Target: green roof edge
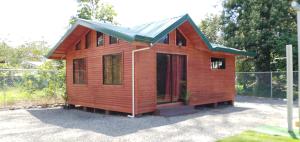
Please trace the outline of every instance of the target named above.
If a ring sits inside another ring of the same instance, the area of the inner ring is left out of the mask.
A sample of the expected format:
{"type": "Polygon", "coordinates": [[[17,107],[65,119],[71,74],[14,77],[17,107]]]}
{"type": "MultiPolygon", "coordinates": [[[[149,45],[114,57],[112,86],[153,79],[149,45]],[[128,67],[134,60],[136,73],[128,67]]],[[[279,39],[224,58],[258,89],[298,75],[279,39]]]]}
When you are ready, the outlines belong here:
{"type": "Polygon", "coordinates": [[[182,17],[172,24],[167,28],[157,35],[151,40],[151,43],[155,43],[157,42],[166,35],[172,31],[177,28],[185,22],[189,16],[190,15],[186,14],[182,16],[182,17]]]}
{"type": "Polygon", "coordinates": [[[181,25],[186,21],[187,21],[191,24],[194,29],[203,40],[209,49],[209,50],[217,52],[223,52],[240,55],[249,56],[253,57],[256,56],[256,52],[249,52],[227,47],[221,46],[217,46],[213,47],[206,37],[201,31],[200,29],[194,22],[188,14],[185,14],[179,19],[153,38],[136,34],[131,36],[131,35],[117,31],[113,29],[111,29],[104,27],[96,27],[94,24],[87,20],[81,19],[77,19],[76,23],[70,28],[68,30],[55,46],[49,52],[46,56],[48,59],[53,53],[66,38],[68,36],[69,36],[72,31],[79,25],[104,33],[105,34],[111,35],[129,42],[137,41],[141,42],[152,43],[152,44],[158,42],[161,38],[181,25]]]}
{"type": "Polygon", "coordinates": [[[105,34],[107,34],[111,36],[114,36],[118,38],[122,39],[126,41],[131,42],[135,40],[134,36],[131,36],[127,34],[111,29],[103,27],[96,27],[91,23],[90,22],[83,19],[80,19],[79,24],[83,26],[87,27],[96,31],[101,32],[105,34]],[[83,21],[85,22],[82,22],[83,21]]]}
{"type": "Polygon", "coordinates": [[[196,25],[192,19],[187,14],[187,19],[196,31],[198,34],[203,40],[211,51],[227,52],[228,53],[242,55],[249,56],[253,57],[256,56],[256,53],[252,52],[243,51],[241,50],[228,48],[220,47],[216,47],[214,48],[206,37],[201,31],[199,27],[197,26],[196,25]]]}
{"type": "Polygon", "coordinates": [[[247,56],[254,57],[256,56],[256,53],[254,52],[243,51],[241,50],[226,48],[222,47],[219,47],[218,46],[211,49],[213,51],[225,52],[235,54],[247,56]]]}
{"type": "Polygon", "coordinates": [[[46,56],[46,58],[49,58],[54,52],[58,47],[64,40],[65,38],[71,34],[71,33],[78,25],[76,22],[75,24],[71,26],[72,27],[67,30],[67,31],[60,39],[55,45],[49,52],[46,56]]]}
{"type": "Polygon", "coordinates": [[[123,33],[110,29],[103,27],[95,27],[93,24],[86,20],[82,19],[77,19],[75,23],[67,31],[58,42],[49,52],[46,56],[48,58],[52,55],[55,50],[56,49],[57,49],[62,42],[67,38],[76,27],[80,25],[94,30],[96,31],[103,32],[105,34],[111,35],[129,42],[131,42],[135,40],[135,37],[133,37],[123,33]]]}
{"type": "Polygon", "coordinates": [[[221,52],[225,52],[233,54],[243,55],[252,57],[256,56],[256,53],[254,52],[249,52],[236,49],[227,48],[223,47],[212,47],[211,43],[210,43],[206,37],[201,31],[200,29],[194,22],[188,14],[185,14],[178,20],[170,26],[160,33],[153,38],[154,39],[149,42],[154,43],[158,42],[163,36],[164,36],[170,32],[177,28],[186,21],[187,21],[191,24],[198,34],[203,40],[211,51],[221,52]]]}

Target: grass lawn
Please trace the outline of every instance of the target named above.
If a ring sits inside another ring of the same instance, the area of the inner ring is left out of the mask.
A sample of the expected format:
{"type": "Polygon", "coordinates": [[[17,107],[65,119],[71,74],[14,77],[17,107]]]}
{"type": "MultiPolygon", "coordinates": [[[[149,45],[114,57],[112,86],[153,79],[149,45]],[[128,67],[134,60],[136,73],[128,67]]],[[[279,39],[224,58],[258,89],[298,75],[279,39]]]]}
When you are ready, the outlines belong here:
{"type": "Polygon", "coordinates": [[[58,99],[58,103],[59,101],[61,104],[62,100],[60,98],[56,98],[49,96],[47,96],[40,90],[35,91],[31,94],[19,88],[10,88],[5,91],[0,91],[0,108],[4,106],[5,102],[7,106],[17,105],[18,106],[24,106],[38,104],[50,104],[56,102],[56,101],[52,99],[58,99]]]}
{"type": "Polygon", "coordinates": [[[220,142],[298,142],[300,141],[299,139],[295,139],[290,137],[280,136],[266,134],[258,132],[252,131],[245,131],[240,134],[229,137],[219,140],[217,141],[220,142]]]}

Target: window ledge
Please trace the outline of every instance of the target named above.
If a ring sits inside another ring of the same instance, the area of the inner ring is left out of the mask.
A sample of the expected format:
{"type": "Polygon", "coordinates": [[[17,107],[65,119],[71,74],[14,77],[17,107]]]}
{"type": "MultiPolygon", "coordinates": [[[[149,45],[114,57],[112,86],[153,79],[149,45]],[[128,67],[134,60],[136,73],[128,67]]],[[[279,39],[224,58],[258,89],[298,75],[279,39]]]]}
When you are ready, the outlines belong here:
{"type": "Polygon", "coordinates": [[[122,88],[123,86],[123,84],[102,84],[103,87],[113,87],[122,88]]]}

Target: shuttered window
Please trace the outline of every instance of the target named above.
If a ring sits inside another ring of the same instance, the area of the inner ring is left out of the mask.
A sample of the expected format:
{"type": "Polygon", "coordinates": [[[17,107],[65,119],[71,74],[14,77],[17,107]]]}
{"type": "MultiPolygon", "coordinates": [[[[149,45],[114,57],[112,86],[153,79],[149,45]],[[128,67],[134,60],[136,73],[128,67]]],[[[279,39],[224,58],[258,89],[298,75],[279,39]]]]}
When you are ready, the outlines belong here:
{"type": "Polygon", "coordinates": [[[86,61],[83,57],[82,59],[74,59],[73,62],[73,83],[76,84],[86,84],[87,82],[87,78],[86,65],[86,61]]]}
{"type": "Polygon", "coordinates": [[[122,54],[120,53],[116,54],[107,55],[103,56],[103,84],[112,85],[118,85],[122,84],[122,54]]]}

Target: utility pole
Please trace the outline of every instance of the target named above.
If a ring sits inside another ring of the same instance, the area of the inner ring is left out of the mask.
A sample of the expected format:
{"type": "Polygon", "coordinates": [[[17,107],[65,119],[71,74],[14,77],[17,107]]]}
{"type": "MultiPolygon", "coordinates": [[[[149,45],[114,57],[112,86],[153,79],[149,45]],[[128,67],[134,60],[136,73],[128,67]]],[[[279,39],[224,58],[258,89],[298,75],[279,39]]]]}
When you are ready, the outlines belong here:
{"type": "MultiPolygon", "coordinates": [[[[298,123],[300,123],[300,81],[299,83],[300,79],[300,5],[295,1],[294,0],[291,4],[292,8],[296,10],[297,12],[297,33],[298,49],[298,123]]],[[[299,127],[299,134],[300,132],[300,125],[299,127]]]]}

